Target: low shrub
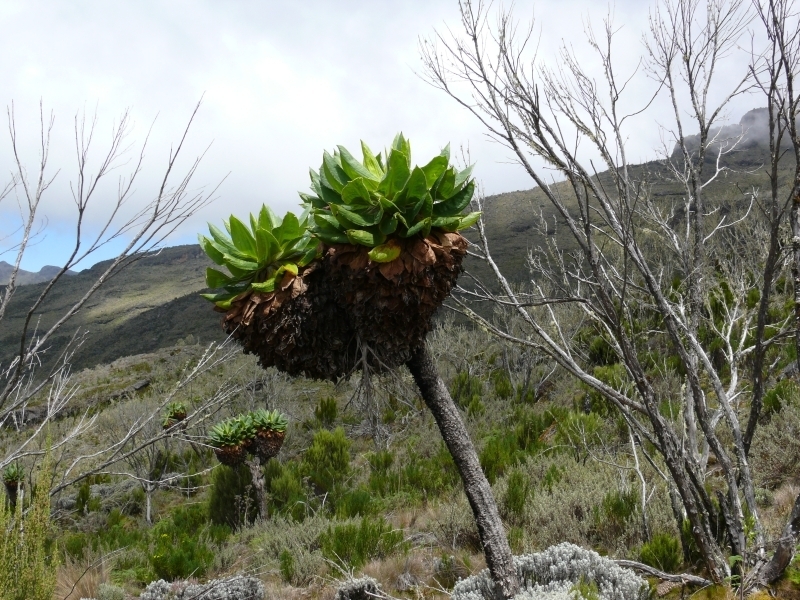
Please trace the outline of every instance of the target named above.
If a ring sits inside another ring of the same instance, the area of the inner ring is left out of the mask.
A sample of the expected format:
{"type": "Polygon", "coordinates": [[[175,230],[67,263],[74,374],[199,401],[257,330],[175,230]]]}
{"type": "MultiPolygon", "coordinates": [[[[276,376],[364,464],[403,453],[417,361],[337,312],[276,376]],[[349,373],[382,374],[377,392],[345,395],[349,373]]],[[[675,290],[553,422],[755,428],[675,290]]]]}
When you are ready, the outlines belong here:
{"type": "Polygon", "coordinates": [[[167,517],[158,522],[152,529],[152,547],[150,562],[154,572],[160,578],[172,580],[194,576],[202,576],[213,562],[214,554],[211,543],[219,544],[225,541],[230,531],[225,525],[207,526],[207,515],[202,505],[192,505],[177,508],[167,517]]]}
{"type": "Polygon", "coordinates": [[[244,464],[234,468],[221,465],[213,470],[208,506],[208,515],[212,523],[220,525],[226,525],[233,529],[237,529],[248,523],[253,523],[258,513],[256,497],[252,486],[252,479],[249,469],[244,464]]]}
{"type": "Polygon", "coordinates": [[[666,533],[658,533],[652,537],[650,541],[643,544],[640,550],[640,560],[644,563],[668,573],[675,573],[683,561],[682,550],[680,541],[674,536],[666,533]]]}
{"type": "Polygon", "coordinates": [[[296,464],[283,465],[273,460],[268,468],[267,486],[270,492],[270,512],[275,513],[279,512],[283,514],[290,515],[297,520],[302,520],[307,513],[307,496],[296,464]]]}
{"type": "Polygon", "coordinates": [[[503,369],[498,369],[493,372],[491,378],[496,396],[501,399],[509,399],[514,393],[514,388],[507,372],[503,369]]]}
{"type": "Polygon", "coordinates": [[[315,433],[310,446],[303,457],[301,468],[303,476],[307,476],[319,494],[323,494],[332,491],[336,483],[343,480],[349,472],[350,456],[349,448],[351,444],[342,428],[338,427],[334,431],[322,430],[315,433]]]}
{"type": "Polygon", "coordinates": [[[320,537],[320,543],[323,554],[328,559],[344,566],[348,566],[354,569],[360,568],[370,560],[384,558],[401,548],[404,538],[402,531],[393,529],[391,525],[382,518],[373,519],[367,516],[357,521],[353,520],[332,525],[320,537]]]}
{"type": "Polygon", "coordinates": [[[316,421],[325,428],[330,428],[338,416],[338,411],[336,399],[332,397],[322,397],[319,401],[314,411],[316,421]]]}
{"type": "Polygon", "coordinates": [[[362,486],[355,489],[346,491],[338,495],[335,504],[336,508],[335,511],[338,518],[344,519],[361,516],[368,516],[375,513],[379,507],[373,499],[373,494],[365,487],[362,486]]]}
{"type": "Polygon", "coordinates": [[[480,401],[483,394],[484,383],[482,379],[467,372],[462,371],[456,374],[450,386],[450,390],[451,396],[455,403],[462,409],[467,410],[468,406],[475,400],[480,401]]]}
{"type": "Polygon", "coordinates": [[[507,485],[502,504],[505,518],[516,523],[521,522],[528,499],[531,492],[531,485],[528,477],[522,470],[516,469],[512,471],[507,480],[507,485]]]}

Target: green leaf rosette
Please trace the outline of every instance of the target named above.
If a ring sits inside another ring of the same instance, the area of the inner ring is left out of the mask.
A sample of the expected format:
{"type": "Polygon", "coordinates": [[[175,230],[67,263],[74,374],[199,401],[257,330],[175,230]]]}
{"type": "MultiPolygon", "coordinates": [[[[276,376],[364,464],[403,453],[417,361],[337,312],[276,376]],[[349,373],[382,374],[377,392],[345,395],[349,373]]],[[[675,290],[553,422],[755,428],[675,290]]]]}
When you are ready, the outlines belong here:
{"type": "Polygon", "coordinates": [[[455,232],[472,226],[480,216],[479,212],[463,213],[473,197],[475,185],[471,178],[472,166],[460,171],[450,165],[450,145],[425,165],[412,167],[410,142],[401,134],[397,134],[384,160],[382,154],[375,155],[365,143],[361,142],[362,160],[358,160],[342,145],[331,154],[326,151],[319,171],[310,170],[312,194],[300,194],[305,206],[311,210],[310,230],[326,244],[351,244],[370,247],[369,259],[379,263],[391,262],[399,256],[400,247],[386,242],[393,237],[404,239],[416,236],[427,237],[432,231],[455,232]]]}

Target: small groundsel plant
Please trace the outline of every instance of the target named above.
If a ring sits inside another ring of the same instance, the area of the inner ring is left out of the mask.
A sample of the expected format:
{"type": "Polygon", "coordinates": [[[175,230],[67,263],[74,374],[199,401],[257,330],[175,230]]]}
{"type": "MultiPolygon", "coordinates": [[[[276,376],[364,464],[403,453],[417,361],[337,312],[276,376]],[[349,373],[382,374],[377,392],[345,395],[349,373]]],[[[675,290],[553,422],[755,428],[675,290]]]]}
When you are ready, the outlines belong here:
{"type": "Polygon", "coordinates": [[[277,455],[283,443],[288,422],[287,417],[275,409],[271,411],[260,409],[245,416],[252,424],[255,434],[249,450],[263,460],[267,460],[277,455]]]}
{"type": "Polygon", "coordinates": [[[308,229],[306,215],[297,216],[290,212],[280,219],[264,204],[257,217],[250,214],[249,226],[232,215],[224,223],[227,234],[214,225],[209,224],[210,238],[200,234],[199,241],[205,253],[217,264],[226,268],[230,274],[209,267],[206,272],[206,282],[209,288],[223,291],[201,295],[223,310],[229,309],[233,300],[251,290],[270,293],[296,276],[301,268],[306,266],[319,256],[318,240],[314,239],[308,229]]]}
{"type": "Polygon", "coordinates": [[[8,489],[16,490],[24,479],[24,469],[19,463],[12,463],[5,468],[2,475],[4,484],[8,489]]]}
{"type": "Polygon", "coordinates": [[[248,415],[251,420],[256,431],[271,431],[280,433],[285,432],[288,424],[288,420],[286,416],[281,413],[277,410],[269,411],[264,409],[260,409],[252,412],[248,415]]]}
{"type": "Polygon", "coordinates": [[[171,402],[166,407],[164,413],[164,417],[162,422],[165,429],[171,427],[185,419],[187,415],[187,410],[185,404],[182,402],[171,402]]]}
{"type": "Polygon", "coordinates": [[[209,433],[209,441],[214,449],[220,462],[229,466],[236,466],[244,460],[248,451],[264,459],[270,458],[276,454],[282,445],[288,423],[287,416],[276,410],[270,411],[261,409],[255,411],[230,418],[214,426],[209,433]]]}
{"type": "Polygon", "coordinates": [[[459,171],[449,165],[450,154],[449,145],[426,165],[412,167],[410,142],[398,133],[384,161],[381,153],[375,155],[365,143],[361,143],[363,157],[360,161],[341,145],[331,154],[325,151],[319,172],[311,170],[311,187],[316,195],[300,194],[303,200],[313,213],[313,221],[310,226],[315,235],[328,244],[345,243],[370,247],[369,258],[376,262],[391,262],[400,255],[401,247],[391,241],[391,237],[410,238],[418,234],[425,238],[433,229],[453,232],[469,227],[478,220],[480,213],[461,214],[471,201],[476,186],[470,178],[472,167],[459,171]]]}
{"type": "Polygon", "coordinates": [[[252,438],[254,433],[251,421],[237,417],[226,420],[213,426],[209,433],[209,441],[221,463],[230,466],[234,466],[241,463],[245,459],[246,446],[252,438]]]}
{"type": "MultiPolygon", "coordinates": [[[[586,600],[647,600],[650,595],[648,583],[631,571],[618,566],[611,560],[601,557],[595,552],[567,543],[550,547],[543,552],[513,557],[522,588],[515,600],[573,600],[582,598],[586,600]]],[[[495,597],[494,586],[487,569],[456,584],[451,595],[452,600],[490,600],[495,597]]]]}

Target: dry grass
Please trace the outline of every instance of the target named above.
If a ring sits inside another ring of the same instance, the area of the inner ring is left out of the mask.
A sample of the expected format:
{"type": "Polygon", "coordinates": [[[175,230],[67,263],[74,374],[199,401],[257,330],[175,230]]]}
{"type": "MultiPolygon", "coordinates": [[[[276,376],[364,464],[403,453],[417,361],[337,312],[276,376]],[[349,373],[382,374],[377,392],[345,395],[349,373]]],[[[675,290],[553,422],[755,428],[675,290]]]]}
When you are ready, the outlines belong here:
{"type": "Polygon", "coordinates": [[[58,568],[56,588],[53,600],[79,600],[83,598],[96,598],[100,584],[109,582],[109,571],[102,557],[91,556],[80,561],[69,558],[58,568]]]}

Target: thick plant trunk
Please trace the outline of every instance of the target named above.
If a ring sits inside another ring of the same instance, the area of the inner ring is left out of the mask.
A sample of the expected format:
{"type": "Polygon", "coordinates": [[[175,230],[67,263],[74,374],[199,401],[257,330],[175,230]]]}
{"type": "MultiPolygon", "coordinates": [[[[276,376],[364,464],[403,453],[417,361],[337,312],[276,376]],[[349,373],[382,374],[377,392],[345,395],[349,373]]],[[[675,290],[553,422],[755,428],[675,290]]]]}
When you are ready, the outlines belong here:
{"type": "Polygon", "coordinates": [[[508,542],[492,491],[480,465],[477,454],[450,394],[439,376],[433,359],[424,346],[414,352],[407,364],[426,404],[433,414],[442,436],[453,458],[462,480],[464,488],[475,518],[489,571],[501,596],[508,599],[517,594],[520,587],[508,542]]]}
{"type": "Polygon", "coordinates": [[[256,496],[258,515],[262,518],[267,518],[268,514],[267,507],[265,485],[265,480],[263,472],[261,468],[261,462],[258,457],[254,457],[245,461],[250,471],[253,488],[256,496]]]}

